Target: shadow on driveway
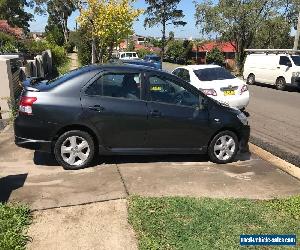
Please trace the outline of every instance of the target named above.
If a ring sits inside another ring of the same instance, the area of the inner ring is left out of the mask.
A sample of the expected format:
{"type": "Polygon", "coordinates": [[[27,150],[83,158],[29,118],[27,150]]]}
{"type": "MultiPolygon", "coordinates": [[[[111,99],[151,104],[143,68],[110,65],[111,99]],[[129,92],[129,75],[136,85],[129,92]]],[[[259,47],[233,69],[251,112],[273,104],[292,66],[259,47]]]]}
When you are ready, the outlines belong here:
{"type": "Polygon", "coordinates": [[[28,174],[21,174],[17,175],[11,175],[1,178],[0,179],[0,203],[3,203],[8,201],[13,191],[22,187],[23,187],[26,180],[28,174]]]}
{"type": "MultiPolygon", "coordinates": [[[[208,155],[112,155],[108,156],[99,156],[95,161],[94,165],[111,164],[139,163],[148,163],[169,162],[195,162],[193,163],[202,162],[208,162],[209,160],[208,155]]],[[[54,156],[46,153],[35,151],[33,160],[35,165],[42,166],[59,166],[54,156]]],[[[238,154],[234,162],[241,161],[246,161],[251,159],[251,153],[245,153],[241,154],[238,154]]]]}

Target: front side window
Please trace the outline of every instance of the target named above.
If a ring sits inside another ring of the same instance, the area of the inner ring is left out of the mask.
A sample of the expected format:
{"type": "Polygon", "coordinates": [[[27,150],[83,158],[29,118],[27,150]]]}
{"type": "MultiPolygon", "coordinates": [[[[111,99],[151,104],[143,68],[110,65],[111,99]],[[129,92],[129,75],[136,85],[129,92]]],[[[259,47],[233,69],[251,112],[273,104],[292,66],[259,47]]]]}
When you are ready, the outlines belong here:
{"type": "Polygon", "coordinates": [[[287,66],[288,64],[292,64],[291,63],[290,59],[286,56],[282,56],[281,55],[279,64],[282,65],[287,66]]]}
{"type": "Polygon", "coordinates": [[[170,79],[162,78],[159,76],[152,76],[149,78],[150,88],[150,95],[151,101],[171,104],[187,106],[196,107],[199,105],[199,97],[195,95],[183,87],[180,86],[175,83],[171,80],[170,79]]]}
{"type": "Polygon", "coordinates": [[[221,67],[216,67],[212,68],[206,68],[204,69],[194,70],[195,75],[197,76],[200,81],[209,81],[220,80],[235,79],[235,76],[234,76],[227,70],[221,67]]]}
{"type": "Polygon", "coordinates": [[[300,56],[291,56],[291,57],[293,61],[296,66],[300,66],[300,56]]]}
{"type": "Polygon", "coordinates": [[[119,98],[123,98],[136,100],[140,99],[141,95],[141,87],[140,74],[130,73],[124,73],[116,74],[112,73],[110,74],[105,74],[100,77],[92,84],[87,88],[86,93],[87,95],[96,96],[102,96],[119,98]]]}

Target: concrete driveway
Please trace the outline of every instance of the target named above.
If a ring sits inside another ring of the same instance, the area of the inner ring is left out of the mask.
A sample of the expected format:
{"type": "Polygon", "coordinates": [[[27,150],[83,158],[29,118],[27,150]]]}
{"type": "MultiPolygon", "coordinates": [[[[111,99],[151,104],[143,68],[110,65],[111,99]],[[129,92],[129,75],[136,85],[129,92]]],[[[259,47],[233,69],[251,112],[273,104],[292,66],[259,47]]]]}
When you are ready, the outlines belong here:
{"type": "Polygon", "coordinates": [[[208,162],[205,156],[189,156],[113,157],[103,157],[98,166],[78,171],[65,171],[58,165],[51,156],[18,148],[13,144],[13,132],[9,130],[0,134],[0,201],[18,201],[27,203],[35,210],[60,207],[126,198],[128,195],[135,194],[153,196],[236,197],[264,199],[300,194],[300,182],[292,177],[255,156],[247,154],[239,156],[239,160],[233,164],[219,165],[208,162]]]}

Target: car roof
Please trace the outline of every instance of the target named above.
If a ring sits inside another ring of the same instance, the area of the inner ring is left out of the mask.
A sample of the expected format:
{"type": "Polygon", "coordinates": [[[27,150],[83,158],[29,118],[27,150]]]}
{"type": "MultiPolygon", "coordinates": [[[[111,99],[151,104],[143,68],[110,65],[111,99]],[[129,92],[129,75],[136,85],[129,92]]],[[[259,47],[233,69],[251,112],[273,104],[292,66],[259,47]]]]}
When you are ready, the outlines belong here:
{"type": "Polygon", "coordinates": [[[207,65],[189,65],[176,67],[178,68],[176,69],[181,68],[189,70],[197,70],[211,68],[220,68],[220,66],[211,64],[207,65]]]}
{"type": "Polygon", "coordinates": [[[149,70],[157,72],[161,72],[162,71],[151,67],[150,67],[142,65],[128,64],[125,61],[124,64],[108,64],[96,65],[98,64],[84,66],[78,69],[76,69],[82,73],[95,70],[127,70],[129,71],[139,69],[137,70],[142,70],[149,71],[149,70]]]}

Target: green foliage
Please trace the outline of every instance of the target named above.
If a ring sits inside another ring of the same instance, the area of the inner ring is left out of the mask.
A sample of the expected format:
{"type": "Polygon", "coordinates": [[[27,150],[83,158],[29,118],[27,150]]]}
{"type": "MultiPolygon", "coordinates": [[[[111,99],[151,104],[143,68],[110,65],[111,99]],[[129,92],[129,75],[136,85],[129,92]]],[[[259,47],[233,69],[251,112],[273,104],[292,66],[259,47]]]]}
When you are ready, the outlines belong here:
{"type": "MultiPolygon", "coordinates": [[[[68,19],[71,15],[77,8],[76,4],[80,1],[72,1],[50,0],[33,0],[35,3],[35,12],[39,14],[44,15],[46,12],[49,16],[48,21],[48,26],[56,25],[59,28],[63,35],[64,39],[64,43],[68,43],[69,41],[68,19]]],[[[57,43],[58,45],[62,45],[63,44],[57,43]]]]}
{"type": "Polygon", "coordinates": [[[211,51],[207,53],[206,62],[209,64],[216,64],[222,66],[225,62],[225,57],[223,53],[216,47],[211,50],[211,51]]]}
{"type": "Polygon", "coordinates": [[[14,37],[2,32],[0,32],[0,53],[15,52],[16,52],[17,48],[17,43],[18,45],[17,39],[16,41],[15,37],[14,37]]]}
{"type": "Polygon", "coordinates": [[[78,51],[78,55],[79,63],[82,65],[87,65],[91,63],[91,49],[92,51],[91,42],[91,36],[86,29],[87,28],[81,28],[77,31],[71,32],[70,35],[70,42],[74,44],[77,47],[78,51]]]}
{"type": "Polygon", "coordinates": [[[28,51],[29,51],[35,54],[40,54],[44,51],[50,49],[52,54],[53,64],[56,67],[58,67],[62,65],[66,62],[67,58],[67,54],[64,48],[64,47],[59,46],[54,43],[50,43],[47,41],[32,41],[26,44],[28,51]]]}
{"type": "Polygon", "coordinates": [[[56,45],[63,46],[64,44],[64,35],[62,31],[59,27],[58,25],[47,25],[45,29],[46,33],[46,39],[49,43],[58,44],[56,45]]]}
{"type": "Polygon", "coordinates": [[[1,0],[0,3],[0,19],[5,20],[7,20],[10,25],[22,28],[27,32],[29,32],[29,21],[33,21],[33,16],[32,14],[25,11],[25,6],[29,7],[31,1],[17,0],[1,0]]]}
{"type": "MultiPolygon", "coordinates": [[[[241,234],[297,234],[298,239],[300,236],[300,225],[299,221],[300,209],[300,196],[286,199],[266,201],[262,201],[241,199],[181,198],[153,198],[131,197],[129,201],[129,221],[137,234],[139,242],[139,249],[240,249],[239,238],[241,234]]],[[[283,249],[279,247],[273,249],[283,249]]]]}
{"type": "Polygon", "coordinates": [[[177,26],[181,25],[182,26],[186,25],[186,22],[182,21],[184,17],[183,11],[179,9],[177,9],[177,7],[180,2],[180,0],[147,0],[145,1],[148,5],[145,12],[146,17],[144,22],[144,26],[153,27],[157,25],[162,25],[162,39],[161,43],[162,53],[163,57],[164,57],[166,42],[166,26],[171,24],[177,26]]]}
{"type": "Polygon", "coordinates": [[[153,54],[153,52],[151,50],[142,48],[142,49],[137,50],[137,55],[138,53],[139,58],[143,59],[146,55],[153,54]]]}
{"type": "MultiPolygon", "coordinates": [[[[241,70],[246,54],[244,50],[251,47],[256,39],[257,45],[262,45],[259,41],[262,37],[263,41],[272,42],[275,36],[276,44],[273,45],[278,46],[278,40],[284,41],[286,38],[286,31],[291,29],[291,24],[287,23],[289,19],[285,18],[289,11],[289,3],[294,2],[292,1],[270,0],[264,1],[259,0],[241,1],[222,0],[216,1],[205,0],[200,3],[196,3],[196,22],[201,28],[203,33],[208,34],[218,34],[223,40],[235,42],[237,49],[237,64],[239,69],[241,70]],[[279,29],[267,31],[264,29],[267,27],[271,28],[274,22],[278,24],[274,25],[279,29]],[[285,35],[282,37],[282,27],[284,27],[285,35]]],[[[279,42],[280,45],[283,42],[279,42]]]]}
{"type": "Polygon", "coordinates": [[[4,205],[0,204],[0,249],[25,249],[28,238],[24,233],[26,228],[31,222],[30,210],[24,206],[20,206],[4,205]]]}
{"type": "Polygon", "coordinates": [[[180,64],[187,64],[187,62],[189,59],[190,54],[192,50],[192,44],[191,42],[187,40],[183,41],[177,40],[173,40],[175,41],[170,41],[168,44],[168,48],[166,53],[166,57],[168,61],[180,64]]]}
{"type": "Polygon", "coordinates": [[[66,58],[68,59],[61,65],[57,68],[58,73],[59,75],[63,75],[68,72],[70,71],[71,64],[71,60],[70,58],[66,58]]]}

